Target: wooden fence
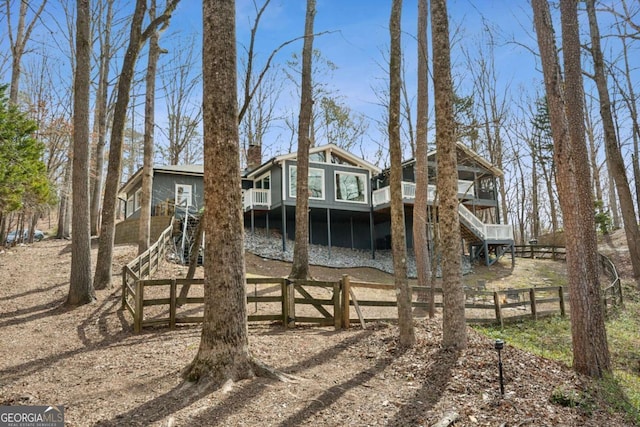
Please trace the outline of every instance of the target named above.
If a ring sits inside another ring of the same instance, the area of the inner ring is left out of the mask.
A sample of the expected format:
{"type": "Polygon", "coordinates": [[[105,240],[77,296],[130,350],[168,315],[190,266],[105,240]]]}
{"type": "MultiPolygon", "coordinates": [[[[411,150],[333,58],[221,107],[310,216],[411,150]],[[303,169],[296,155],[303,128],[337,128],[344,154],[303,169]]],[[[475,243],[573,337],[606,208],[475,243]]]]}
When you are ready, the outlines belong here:
{"type": "MultiPolygon", "coordinates": [[[[246,278],[247,316],[249,322],[276,322],[288,327],[294,327],[298,324],[311,324],[348,329],[353,322],[365,327],[367,322],[397,320],[396,295],[394,285],[356,281],[345,274],[340,281],[292,281],[285,278],[246,278]]],[[[173,328],[179,324],[203,322],[204,288],[204,279],[137,279],[136,271],[145,271],[144,266],[152,262],[143,255],[144,261],[137,260],[124,267],[123,282],[123,305],[133,316],[135,333],[148,326],[166,326],[173,328]],[[185,286],[189,286],[190,295],[181,298],[178,292],[185,286]]],[[[480,284],[474,287],[465,289],[465,314],[468,323],[497,324],[502,326],[505,322],[539,318],[558,314],[566,316],[569,295],[563,286],[551,286],[515,289],[487,290],[480,284]]],[[[603,289],[603,303],[605,308],[622,304],[622,288],[615,267],[608,258],[600,256],[603,272],[612,282],[603,289]]],[[[429,303],[412,298],[412,308],[425,314],[429,303]]],[[[442,288],[435,288],[435,307],[442,308],[442,288]]],[[[413,296],[427,293],[429,288],[412,286],[413,296]]],[[[557,254],[564,253],[556,250],[547,252],[557,254]]],[[[544,252],[533,250],[540,255],[544,252]]]]}
{"type": "Polygon", "coordinates": [[[560,260],[566,260],[566,250],[564,246],[528,245],[514,245],[514,252],[515,256],[523,258],[542,259],[549,259],[557,261],[560,260]]]}
{"type": "Polygon", "coordinates": [[[173,219],[167,228],[163,231],[158,239],[148,250],[141,254],[122,268],[122,306],[128,310],[135,320],[138,309],[137,304],[140,304],[138,294],[139,282],[143,279],[150,277],[158,268],[166,253],[167,246],[171,241],[173,230],[173,219]],[[135,301],[136,305],[132,306],[131,300],[135,301]]]}

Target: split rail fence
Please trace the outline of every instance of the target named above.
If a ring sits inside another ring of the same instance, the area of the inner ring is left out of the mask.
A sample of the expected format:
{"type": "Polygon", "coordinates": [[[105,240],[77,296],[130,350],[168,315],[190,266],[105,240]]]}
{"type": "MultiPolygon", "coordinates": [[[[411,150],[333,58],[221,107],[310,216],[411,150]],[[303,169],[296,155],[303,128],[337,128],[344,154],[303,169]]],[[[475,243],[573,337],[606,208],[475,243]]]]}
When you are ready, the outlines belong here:
{"type": "MultiPolygon", "coordinates": [[[[349,328],[352,323],[359,323],[363,328],[370,321],[393,321],[397,319],[395,285],[357,281],[346,275],[337,281],[294,281],[284,278],[246,278],[247,316],[249,322],[264,322],[279,323],[287,327],[294,327],[299,324],[311,324],[341,328],[349,328]]],[[[173,328],[180,324],[202,323],[203,319],[204,291],[204,279],[150,279],[141,277],[156,260],[155,256],[142,254],[143,260],[135,260],[123,268],[123,290],[122,305],[132,314],[135,333],[140,332],[145,327],[158,326],[173,328]],[[179,291],[185,286],[189,286],[189,295],[181,298],[179,291]]],[[[565,316],[568,310],[568,293],[563,286],[551,286],[516,289],[486,290],[480,281],[477,286],[465,289],[465,313],[468,323],[498,324],[527,319],[535,319],[558,314],[565,316]]],[[[622,304],[622,290],[615,266],[603,255],[601,261],[604,273],[611,278],[611,283],[603,289],[603,303],[606,308],[622,304]]],[[[427,295],[430,290],[425,287],[412,286],[412,307],[416,312],[427,313],[429,303],[418,300],[417,295],[427,295]]],[[[435,307],[442,308],[442,288],[434,288],[435,307]]],[[[154,253],[161,254],[160,244],[154,253]]]]}

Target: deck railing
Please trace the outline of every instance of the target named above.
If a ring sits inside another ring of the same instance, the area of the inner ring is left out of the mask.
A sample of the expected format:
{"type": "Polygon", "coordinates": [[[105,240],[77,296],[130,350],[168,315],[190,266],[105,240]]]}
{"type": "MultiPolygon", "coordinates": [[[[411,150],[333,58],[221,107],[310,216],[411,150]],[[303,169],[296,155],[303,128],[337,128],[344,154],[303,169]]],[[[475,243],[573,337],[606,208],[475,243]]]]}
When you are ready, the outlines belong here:
{"type": "Polygon", "coordinates": [[[271,206],[271,194],[270,190],[266,189],[258,189],[252,188],[244,191],[243,196],[243,204],[244,210],[248,210],[252,209],[257,206],[269,209],[271,206]]]}
{"type": "MultiPolygon", "coordinates": [[[[465,198],[473,198],[475,194],[474,182],[466,180],[458,180],[458,197],[465,198]]],[[[390,187],[388,186],[373,191],[373,205],[376,206],[390,203],[390,187]]],[[[403,199],[414,200],[416,192],[416,183],[403,181],[402,184],[402,195],[403,199]]],[[[428,185],[427,196],[429,201],[433,202],[436,198],[436,185],[428,185]]]]}
{"type": "Polygon", "coordinates": [[[513,229],[511,225],[493,224],[485,224],[468,209],[460,203],[458,208],[459,216],[466,220],[468,225],[476,235],[484,240],[513,240],[513,229]]]}

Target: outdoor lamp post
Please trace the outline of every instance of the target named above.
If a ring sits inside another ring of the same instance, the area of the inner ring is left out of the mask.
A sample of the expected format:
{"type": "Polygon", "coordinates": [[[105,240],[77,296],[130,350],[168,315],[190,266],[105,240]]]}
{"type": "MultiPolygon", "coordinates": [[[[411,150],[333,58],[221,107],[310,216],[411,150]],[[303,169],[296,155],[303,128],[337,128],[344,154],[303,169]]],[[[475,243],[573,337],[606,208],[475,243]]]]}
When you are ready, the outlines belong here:
{"type": "Polygon", "coordinates": [[[504,347],[504,341],[501,339],[496,339],[495,341],[494,348],[497,350],[498,354],[498,360],[499,376],[500,388],[501,396],[504,397],[504,388],[503,369],[501,357],[501,351],[504,347]]]}

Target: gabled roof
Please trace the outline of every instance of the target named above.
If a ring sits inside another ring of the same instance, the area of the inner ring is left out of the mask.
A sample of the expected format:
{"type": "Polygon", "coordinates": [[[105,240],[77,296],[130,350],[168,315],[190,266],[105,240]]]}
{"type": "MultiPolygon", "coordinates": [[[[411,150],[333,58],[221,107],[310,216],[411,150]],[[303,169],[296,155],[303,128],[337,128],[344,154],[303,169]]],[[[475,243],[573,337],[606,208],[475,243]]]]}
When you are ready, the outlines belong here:
{"type": "MultiPolygon", "coordinates": [[[[456,144],[456,148],[462,151],[469,157],[476,161],[482,166],[496,176],[502,176],[504,175],[502,171],[483,157],[462,143],[459,140],[456,144]]],[[[429,158],[435,155],[438,149],[435,149],[427,153],[427,157],[429,158]]],[[[414,159],[410,159],[402,163],[403,166],[408,165],[416,161],[414,159]]]]}
{"type": "MultiPolygon", "coordinates": [[[[309,150],[309,154],[312,154],[324,151],[334,152],[359,167],[370,171],[371,175],[375,175],[381,172],[380,168],[336,145],[331,143],[321,146],[313,147],[309,150]]],[[[247,172],[246,177],[250,179],[255,177],[261,174],[271,167],[271,165],[289,160],[295,160],[297,157],[297,152],[290,153],[274,157],[253,170],[247,172]]]]}
{"type": "MultiPolygon", "coordinates": [[[[154,174],[159,173],[163,173],[179,175],[184,175],[203,176],[203,165],[156,165],[152,168],[154,169],[154,174]]],[[[134,173],[120,189],[118,193],[127,193],[141,180],[143,169],[141,168],[135,173],[134,173]]]]}

